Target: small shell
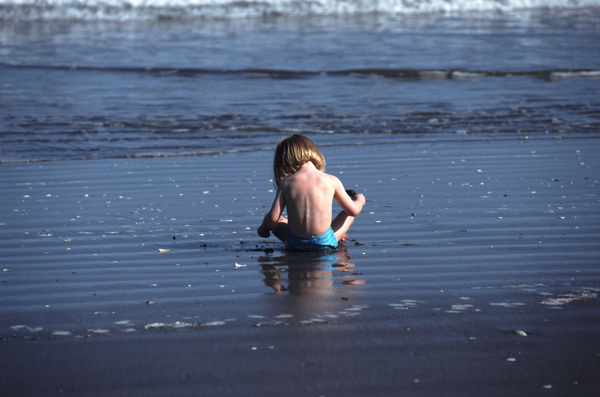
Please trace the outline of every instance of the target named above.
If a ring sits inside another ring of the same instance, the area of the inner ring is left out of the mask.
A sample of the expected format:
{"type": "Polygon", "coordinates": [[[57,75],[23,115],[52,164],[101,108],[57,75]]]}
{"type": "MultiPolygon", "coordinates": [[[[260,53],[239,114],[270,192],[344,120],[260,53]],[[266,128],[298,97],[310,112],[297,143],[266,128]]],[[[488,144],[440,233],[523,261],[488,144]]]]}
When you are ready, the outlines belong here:
{"type": "Polygon", "coordinates": [[[160,248],[157,250],[161,253],[170,252],[170,249],[164,249],[160,248]]]}
{"type": "Polygon", "coordinates": [[[523,336],[523,337],[527,336],[527,333],[524,331],[520,330],[516,330],[515,333],[516,335],[523,336]]]}
{"type": "Polygon", "coordinates": [[[170,324],[163,323],[157,322],[158,323],[153,323],[145,325],[144,328],[147,329],[156,328],[160,328],[168,326],[170,326],[170,324]]]}
{"type": "Polygon", "coordinates": [[[110,333],[110,330],[106,329],[87,329],[87,332],[97,334],[106,334],[110,333]]]}

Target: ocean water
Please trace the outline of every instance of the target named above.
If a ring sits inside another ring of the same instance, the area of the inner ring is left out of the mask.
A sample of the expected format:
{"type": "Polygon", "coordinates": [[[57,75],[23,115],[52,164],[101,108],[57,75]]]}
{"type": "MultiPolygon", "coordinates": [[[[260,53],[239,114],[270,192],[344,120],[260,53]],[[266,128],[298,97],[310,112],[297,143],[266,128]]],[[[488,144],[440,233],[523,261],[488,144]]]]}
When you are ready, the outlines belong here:
{"type": "Polygon", "coordinates": [[[350,145],[367,140],[375,144],[404,139],[466,139],[484,136],[547,134],[574,136],[598,133],[600,119],[600,3],[591,0],[578,2],[521,0],[342,1],[326,0],[311,2],[272,0],[256,2],[177,0],[74,2],[63,0],[35,1],[8,0],[0,2],[0,162],[175,156],[197,156],[240,151],[271,149],[282,136],[297,132],[317,135],[321,145],[350,145]]]}

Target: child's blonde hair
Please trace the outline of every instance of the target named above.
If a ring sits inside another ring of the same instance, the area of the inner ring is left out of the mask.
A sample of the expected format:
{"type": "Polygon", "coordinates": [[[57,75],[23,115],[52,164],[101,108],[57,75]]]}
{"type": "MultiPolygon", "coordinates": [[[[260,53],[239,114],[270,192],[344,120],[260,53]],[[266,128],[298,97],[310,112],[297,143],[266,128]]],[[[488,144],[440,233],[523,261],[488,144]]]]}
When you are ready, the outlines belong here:
{"type": "Polygon", "coordinates": [[[312,162],[318,170],[325,171],[325,160],[322,154],[313,142],[309,139],[299,134],[295,134],[280,141],[275,151],[273,166],[274,174],[274,182],[277,187],[287,178],[299,170],[301,166],[308,162],[312,162]]]}

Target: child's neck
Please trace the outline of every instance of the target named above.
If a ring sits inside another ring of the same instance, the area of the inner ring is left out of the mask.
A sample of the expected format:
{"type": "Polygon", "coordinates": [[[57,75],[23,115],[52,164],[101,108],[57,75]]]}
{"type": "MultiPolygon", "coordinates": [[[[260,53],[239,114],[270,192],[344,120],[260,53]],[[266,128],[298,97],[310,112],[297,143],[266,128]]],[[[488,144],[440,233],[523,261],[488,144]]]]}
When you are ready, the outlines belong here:
{"type": "Polygon", "coordinates": [[[300,170],[315,170],[316,168],[312,162],[310,161],[309,161],[305,163],[300,167],[300,170]]]}

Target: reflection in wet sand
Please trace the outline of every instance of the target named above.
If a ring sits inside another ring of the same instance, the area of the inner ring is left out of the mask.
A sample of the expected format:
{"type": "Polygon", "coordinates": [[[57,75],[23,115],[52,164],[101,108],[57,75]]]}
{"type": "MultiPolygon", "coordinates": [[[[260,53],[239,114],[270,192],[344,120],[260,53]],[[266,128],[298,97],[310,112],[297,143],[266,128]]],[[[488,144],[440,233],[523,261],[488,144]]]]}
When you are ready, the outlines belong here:
{"type": "Polygon", "coordinates": [[[333,293],[336,282],[347,285],[364,284],[365,280],[357,279],[360,273],[353,272],[355,264],[350,262],[351,258],[346,247],[341,247],[335,251],[313,252],[285,252],[279,256],[266,255],[258,259],[265,277],[264,282],[277,293],[285,293],[307,295],[328,295],[333,293]]]}

